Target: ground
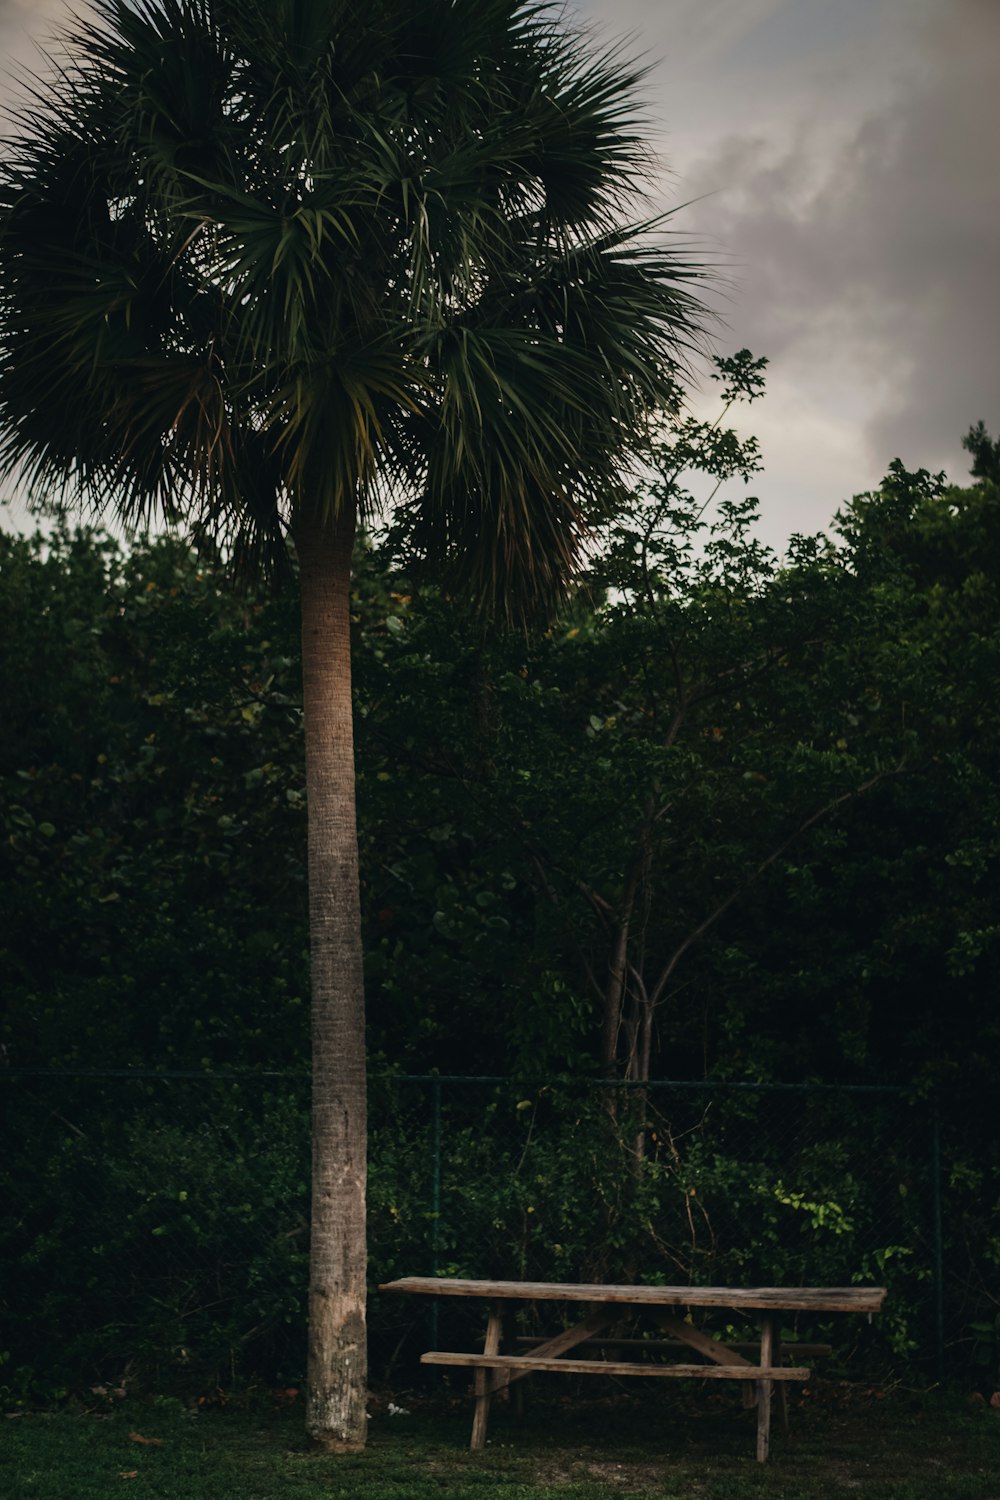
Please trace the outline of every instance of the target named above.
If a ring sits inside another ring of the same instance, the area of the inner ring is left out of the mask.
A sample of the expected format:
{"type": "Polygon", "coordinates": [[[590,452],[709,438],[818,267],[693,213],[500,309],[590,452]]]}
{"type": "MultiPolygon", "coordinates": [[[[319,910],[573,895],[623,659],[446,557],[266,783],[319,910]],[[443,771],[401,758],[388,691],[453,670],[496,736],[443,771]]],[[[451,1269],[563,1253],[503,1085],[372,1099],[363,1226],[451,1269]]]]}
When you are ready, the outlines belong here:
{"type": "Polygon", "coordinates": [[[741,1410],[737,1394],[691,1386],[674,1396],[613,1385],[601,1393],[574,1392],[565,1378],[538,1388],[523,1420],[500,1408],[485,1452],[472,1454],[467,1448],[470,1412],[464,1395],[441,1390],[431,1400],[402,1390],[373,1400],[370,1444],[363,1456],[335,1459],[311,1453],[303,1436],[301,1399],[288,1393],[262,1393],[242,1402],[189,1404],[171,1396],[95,1404],[98,1409],[14,1415],[4,1421],[0,1493],[14,1500],[96,1500],[125,1495],[141,1500],[442,1500],[602,1500],[609,1495],[638,1500],[733,1500],[766,1494],[769,1500],[817,1500],[839,1495],[865,1500],[1000,1500],[1000,1412],[979,1397],[816,1381],[793,1406],[791,1435],[774,1434],[772,1462],[762,1467],[753,1460],[754,1415],[741,1410]]]}

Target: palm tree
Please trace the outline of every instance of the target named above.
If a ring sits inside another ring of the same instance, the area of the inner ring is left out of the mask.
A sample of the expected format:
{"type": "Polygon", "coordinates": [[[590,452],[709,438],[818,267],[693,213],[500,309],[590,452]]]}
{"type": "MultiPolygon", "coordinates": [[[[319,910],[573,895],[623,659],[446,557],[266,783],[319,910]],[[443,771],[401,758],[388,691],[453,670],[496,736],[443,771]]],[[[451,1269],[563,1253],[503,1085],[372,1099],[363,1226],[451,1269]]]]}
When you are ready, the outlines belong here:
{"type": "Polygon", "coordinates": [[[314,1119],[308,1431],[330,1449],[357,1449],[365,1436],[365,1070],[349,642],[351,555],[357,520],[391,503],[406,520],[414,548],[449,571],[494,617],[512,619],[551,601],[568,580],[591,527],[608,511],[650,414],[676,399],[678,360],[698,335],[697,268],[654,241],[657,224],[627,222],[648,169],[634,97],[641,74],[619,53],[595,52],[546,0],[96,0],[97,21],[76,26],[57,77],[37,84],[0,178],[0,472],[114,512],[130,526],[165,517],[227,546],[236,569],[259,575],[284,571],[292,539],[300,582],[309,836],[314,1119]]]}

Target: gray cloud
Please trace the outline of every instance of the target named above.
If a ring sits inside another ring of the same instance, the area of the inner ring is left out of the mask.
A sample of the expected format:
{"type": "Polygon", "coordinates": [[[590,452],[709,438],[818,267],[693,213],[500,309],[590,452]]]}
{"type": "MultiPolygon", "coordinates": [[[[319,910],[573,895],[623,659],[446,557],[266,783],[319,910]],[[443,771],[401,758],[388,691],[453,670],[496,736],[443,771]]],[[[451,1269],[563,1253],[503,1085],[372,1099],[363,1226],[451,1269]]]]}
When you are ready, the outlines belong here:
{"type": "Polygon", "coordinates": [[[76,26],[93,13],[87,0],[0,0],[0,138],[13,130],[19,104],[25,99],[25,85],[32,79],[52,77],[53,67],[64,56],[66,27],[76,26]]]}
{"type": "Polygon", "coordinates": [[[838,118],[824,97],[813,117],[802,111],[779,132],[730,134],[685,172],[687,185],[716,194],[698,209],[699,224],[738,257],[738,289],[727,314],[736,337],[822,389],[824,363],[834,398],[852,403],[846,389],[853,377],[867,450],[882,465],[897,453],[910,463],[945,464],[960,478],[966,466],[958,443],[968,424],[981,416],[996,429],[1000,422],[1000,306],[996,287],[1000,253],[1000,9],[990,0],[953,0],[900,38],[892,97],[875,108],[838,118]]]}

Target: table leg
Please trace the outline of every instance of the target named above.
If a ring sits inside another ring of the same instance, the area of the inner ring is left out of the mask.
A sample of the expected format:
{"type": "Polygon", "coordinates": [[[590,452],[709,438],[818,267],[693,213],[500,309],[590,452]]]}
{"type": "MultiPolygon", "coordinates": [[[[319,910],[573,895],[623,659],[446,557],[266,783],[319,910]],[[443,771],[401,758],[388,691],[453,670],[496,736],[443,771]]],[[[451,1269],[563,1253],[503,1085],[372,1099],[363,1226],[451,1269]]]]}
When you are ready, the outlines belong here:
{"type": "MultiPolygon", "coordinates": [[[[767,1379],[757,1381],[757,1411],[758,1415],[756,1457],[758,1462],[766,1462],[769,1453],[771,1402],[774,1381],[767,1379]]],[[[762,1319],[760,1354],[760,1364],[764,1367],[772,1366],[775,1340],[775,1320],[772,1314],[764,1313],[762,1319]]]]}
{"type": "MultiPolygon", "coordinates": [[[[783,1434],[788,1437],[790,1429],[789,1422],[787,1382],[781,1380],[777,1385],[777,1395],[783,1434]]],[[[773,1363],[777,1366],[783,1366],[784,1358],[780,1335],[780,1328],[776,1326],[774,1336],[773,1363]]]]}
{"type": "MultiPolygon", "coordinates": [[[[471,1449],[482,1449],[485,1445],[491,1399],[495,1386],[495,1371],[488,1369],[478,1369],[474,1377],[475,1407],[470,1444],[471,1449]]],[[[483,1349],[483,1354],[492,1355],[499,1353],[502,1330],[502,1312],[500,1304],[494,1304],[490,1309],[483,1349]]]]}

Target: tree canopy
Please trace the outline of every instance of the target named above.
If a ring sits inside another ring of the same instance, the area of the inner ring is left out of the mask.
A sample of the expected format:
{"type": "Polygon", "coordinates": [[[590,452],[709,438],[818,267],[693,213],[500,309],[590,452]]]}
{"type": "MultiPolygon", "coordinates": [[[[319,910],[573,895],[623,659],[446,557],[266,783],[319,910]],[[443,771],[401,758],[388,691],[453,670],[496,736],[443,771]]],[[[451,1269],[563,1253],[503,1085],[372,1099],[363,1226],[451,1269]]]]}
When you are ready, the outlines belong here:
{"type": "MultiPolygon", "coordinates": [[[[610,955],[628,909],[633,1009],[683,947],[658,998],[649,1067],[657,1074],[928,1083],[987,1077],[995,1027],[995,719],[997,491],[987,483],[962,490],[896,464],[879,490],[844,507],[840,538],[803,538],[779,561],[746,532],[752,453],[723,486],[730,503],[712,534],[676,465],[696,434],[662,434],[657,471],[587,584],[550,629],[511,639],[484,635],[456,598],[399,570],[389,552],[359,544],[352,595],[369,1038],[374,1058],[416,1070],[599,1070],[610,955]],[[656,546],[637,546],[670,485],[672,515],[656,546]]],[[[87,1065],[97,1043],[116,1065],[253,1066],[304,1058],[305,920],[301,706],[294,598],[229,596],[219,569],[168,538],[123,553],[112,543],[67,529],[47,542],[3,539],[3,736],[9,998],[7,1055],[19,1065],[87,1065]],[[37,1009],[42,971],[52,976],[44,1021],[37,1009]],[[131,992],[158,996],[152,1007],[128,1003],[131,992]]],[[[626,1071],[631,1015],[624,1016],[613,1068],[626,1071]]]]}
{"type": "Polygon", "coordinates": [[[635,219],[646,160],[635,95],[640,73],[620,52],[592,48],[553,5],[510,0],[332,0],[101,0],[68,39],[68,61],[57,77],[40,83],[0,177],[0,472],[113,510],[129,524],[161,515],[227,551],[247,577],[287,572],[293,539],[301,612],[306,781],[313,1093],[309,1432],[329,1448],[354,1451],[365,1442],[366,1091],[349,621],[352,550],[358,519],[391,502],[415,552],[451,575],[485,613],[510,621],[552,605],[573,575],[593,523],[612,512],[648,421],[676,401],[678,364],[700,333],[701,311],[689,285],[701,272],[664,244],[662,220],[635,219]]]}
{"type": "MultiPolygon", "coordinates": [[[[417,584],[385,548],[358,543],[352,592],[369,1059],[376,1082],[370,1252],[379,1275],[408,1270],[428,1248],[430,1095],[392,1081],[401,1072],[509,1073],[513,1096],[470,1091],[444,1109],[456,1169],[492,1186],[445,1203],[440,1263],[524,1254],[545,1274],[581,1275],[599,1262],[619,1273],[667,1247],[684,1274],[843,1274],[844,1254],[893,1286],[894,1316],[881,1335],[904,1358],[927,1336],[927,1126],[935,1096],[945,1122],[947,1293],[956,1361],[988,1355],[997,1142],[991,1127],[996,1044],[997,495],[988,482],[962,489],[896,463],[878,490],[850,502],[830,537],[800,538],[778,559],[751,539],[753,444],[721,486],[722,510],[702,515],[681,456],[708,467],[738,439],[681,422],[659,434],[657,461],[611,545],[553,625],[521,637],[484,634],[471,608],[433,584],[417,584]],[[772,1116],[743,1092],[703,1113],[641,1095],[644,1037],[653,1080],[899,1085],[912,1105],[888,1117],[818,1094],[822,1138],[800,1159],[781,1154],[772,1116]],[[572,1079],[596,1079],[631,1080],[618,1149],[572,1079]],[[701,1241],[683,1239],[690,1185],[711,1220],[701,1241]],[[701,1149],[702,1113],[715,1117],[714,1150],[701,1149]],[[645,1125],[646,1157],[635,1165],[636,1130],[645,1125]]],[[[172,537],[122,548],[66,526],[48,541],[3,538],[0,554],[1,695],[11,708],[0,727],[6,1067],[68,1070],[78,1078],[10,1081],[9,1168],[33,1186],[0,1251],[23,1264],[16,1355],[30,1370],[39,1327],[75,1330],[58,1368],[77,1372],[97,1346],[182,1382],[172,1349],[194,1347],[196,1367],[301,1372],[305,1111],[297,1074],[308,1058],[304,774],[294,598],[232,595],[223,572],[172,537]],[[129,1332],[136,1308],[99,1270],[143,1260],[159,1268],[140,1346],[129,1332]],[[59,1238],[82,1194],[103,1206],[82,1237],[59,1238]],[[260,1235],[233,1265],[249,1202],[260,1203],[260,1235]],[[202,1084],[143,1080],[143,1068],[197,1073],[202,1084]],[[206,1310],[209,1283],[227,1288],[219,1311],[206,1310]],[[87,1076],[95,1067],[128,1070],[127,1079],[87,1076]]],[[[388,1360],[402,1330],[376,1314],[376,1358],[388,1360]]]]}
{"type": "Polygon", "coordinates": [[[389,500],[407,510],[419,548],[451,564],[477,596],[502,613],[552,596],[573,566],[586,525],[607,512],[644,415],[675,398],[678,361],[698,337],[697,266],[668,246],[662,220],[627,222],[644,186],[647,155],[635,93],[642,73],[621,53],[584,48],[555,7],[504,0],[386,0],[360,8],[354,0],[99,0],[97,26],[82,24],[69,40],[75,60],[56,86],[41,91],[3,172],[0,298],[0,461],[47,494],[54,481],[137,524],[161,514],[232,545],[242,566],[283,569],[285,529],[304,506],[327,518],[389,500]]]}

